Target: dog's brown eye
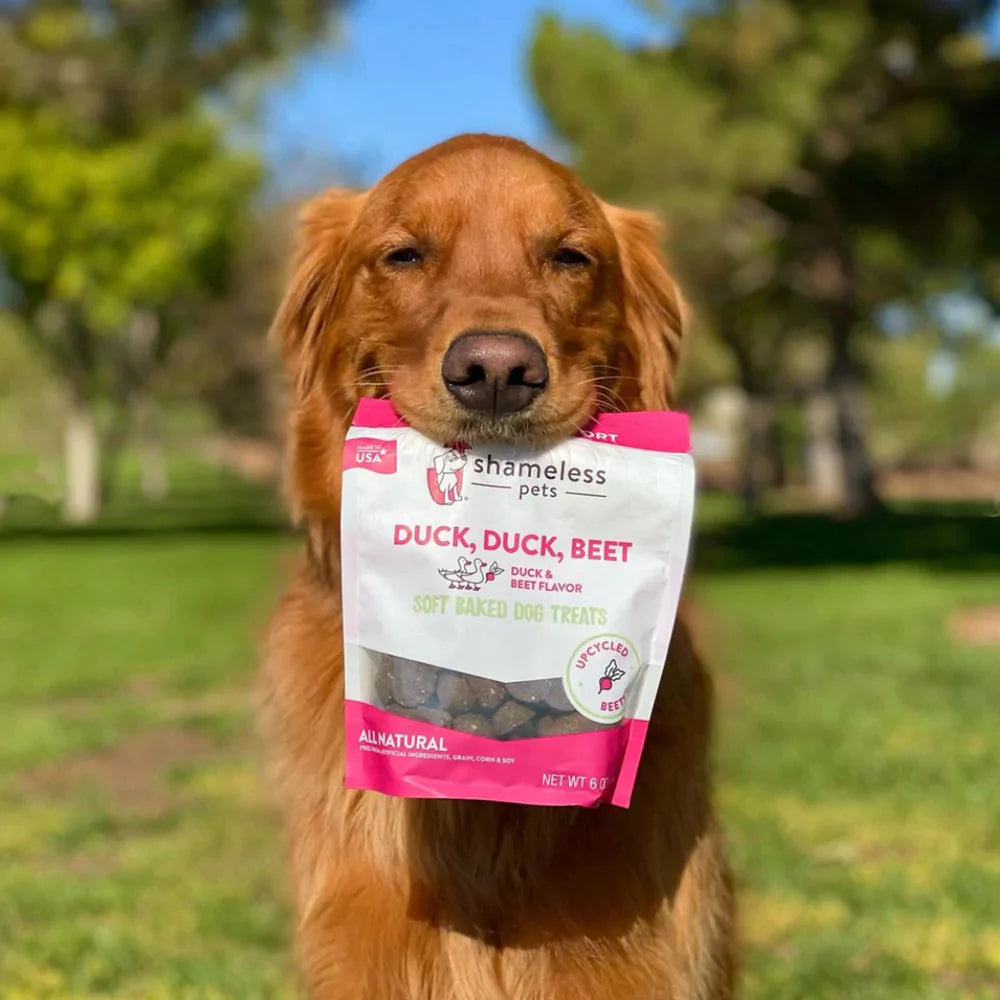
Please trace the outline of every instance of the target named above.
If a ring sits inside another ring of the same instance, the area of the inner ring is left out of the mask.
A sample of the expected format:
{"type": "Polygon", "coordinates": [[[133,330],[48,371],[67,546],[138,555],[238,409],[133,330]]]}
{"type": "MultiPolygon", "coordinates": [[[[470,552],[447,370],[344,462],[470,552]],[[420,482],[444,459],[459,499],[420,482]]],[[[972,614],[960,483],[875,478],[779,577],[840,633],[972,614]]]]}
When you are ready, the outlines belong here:
{"type": "Polygon", "coordinates": [[[574,267],[584,266],[590,263],[589,257],[582,252],[572,247],[564,246],[557,249],[552,258],[554,263],[561,266],[574,267]]]}
{"type": "Polygon", "coordinates": [[[384,258],[386,263],[397,266],[419,264],[423,258],[420,252],[417,248],[410,246],[395,249],[389,252],[384,258]]]}

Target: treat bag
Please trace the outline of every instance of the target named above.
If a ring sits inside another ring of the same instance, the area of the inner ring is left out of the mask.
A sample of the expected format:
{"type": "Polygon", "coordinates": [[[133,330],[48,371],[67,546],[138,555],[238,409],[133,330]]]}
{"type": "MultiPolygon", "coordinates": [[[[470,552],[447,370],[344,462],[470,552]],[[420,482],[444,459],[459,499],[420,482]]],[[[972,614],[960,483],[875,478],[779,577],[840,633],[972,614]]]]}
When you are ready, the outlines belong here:
{"type": "Polygon", "coordinates": [[[628,805],[677,609],[690,534],[695,484],[686,415],[671,412],[603,413],[576,437],[542,450],[435,443],[404,424],[386,400],[362,399],[345,442],[342,529],[347,785],[401,796],[465,798],[547,805],[628,805]]]}

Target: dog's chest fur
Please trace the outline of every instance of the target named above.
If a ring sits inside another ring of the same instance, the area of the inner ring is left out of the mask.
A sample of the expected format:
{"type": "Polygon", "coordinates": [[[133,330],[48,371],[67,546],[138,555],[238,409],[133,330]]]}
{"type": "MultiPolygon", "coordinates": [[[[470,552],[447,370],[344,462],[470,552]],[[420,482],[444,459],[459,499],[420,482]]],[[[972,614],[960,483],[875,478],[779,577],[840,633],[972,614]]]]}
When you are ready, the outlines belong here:
{"type": "Polygon", "coordinates": [[[284,598],[272,626],[265,663],[266,714],[292,846],[300,914],[299,946],[302,963],[315,1000],[556,1000],[569,997],[707,1000],[732,995],[732,891],[709,805],[706,766],[710,689],[682,622],[673,641],[631,808],[565,809],[444,800],[403,800],[343,788],[343,687],[339,601],[308,569],[284,598]]]}

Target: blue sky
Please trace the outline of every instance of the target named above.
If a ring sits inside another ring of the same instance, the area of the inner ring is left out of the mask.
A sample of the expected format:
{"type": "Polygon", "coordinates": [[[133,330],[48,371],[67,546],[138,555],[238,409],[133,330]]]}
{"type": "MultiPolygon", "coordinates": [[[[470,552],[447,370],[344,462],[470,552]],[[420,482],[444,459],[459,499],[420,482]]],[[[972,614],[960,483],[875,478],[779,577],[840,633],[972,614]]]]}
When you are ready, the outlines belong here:
{"type": "Polygon", "coordinates": [[[338,161],[348,180],[364,183],[373,181],[404,158],[440,140],[464,131],[483,131],[513,135],[538,145],[545,145],[546,129],[533,103],[525,65],[526,50],[535,20],[545,11],[555,11],[567,20],[597,24],[626,42],[662,37],[666,26],[629,0],[497,0],[428,0],[406,3],[396,0],[356,0],[344,18],[341,45],[310,54],[267,99],[264,136],[270,159],[296,170],[312,159],[315,174],[334,170],[338,161]]]}

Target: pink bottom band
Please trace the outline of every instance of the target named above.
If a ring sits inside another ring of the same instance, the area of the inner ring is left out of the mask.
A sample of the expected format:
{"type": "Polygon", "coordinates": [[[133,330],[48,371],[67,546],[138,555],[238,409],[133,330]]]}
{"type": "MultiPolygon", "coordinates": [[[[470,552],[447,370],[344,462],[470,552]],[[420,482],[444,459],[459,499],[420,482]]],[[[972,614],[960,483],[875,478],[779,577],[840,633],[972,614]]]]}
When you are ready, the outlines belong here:
{"type": "Polygon", "coordinates": [[[369,789],[400,797],[469,799],[556,806],[594,806],[606,802],[623,807],[629,806],[648,721],[627,718],[621,725],[597,732],[508,741],[495,740],[400,717],[363,702],[346,702],[346,785],[352,788],[369,789]]]}

